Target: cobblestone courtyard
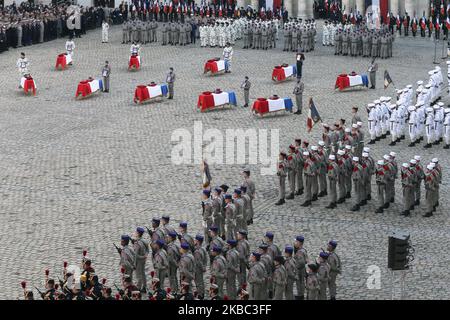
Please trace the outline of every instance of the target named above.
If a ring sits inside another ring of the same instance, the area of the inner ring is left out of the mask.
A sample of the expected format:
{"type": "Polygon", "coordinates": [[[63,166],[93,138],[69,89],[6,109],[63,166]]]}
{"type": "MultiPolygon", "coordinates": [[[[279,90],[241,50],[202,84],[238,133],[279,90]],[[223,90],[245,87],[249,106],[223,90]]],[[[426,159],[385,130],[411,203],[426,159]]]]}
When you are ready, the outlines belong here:
{"type": "MultiPolygon", "coordinates": [[[[45,268],[50,268],[50,276],[62,275],[63,260],[79,265],[83,248],[87,248],[99,275],[119,284],[119,259],[112,242],[119,243],[121,234],[130,233],[139,225],[150,226],[152,217],[170,213],[174,224],[182,220],[188,220],[191,235],[201,231],[200,178],[198,164],[176,166],[171,163],[171,134],[175,129],[186,128],[192,132],[194,121],[201,121],[204,129],[251,128],[280,129],[280,145],[285,149],[297,136],[316,142],[322,133],[318,126],[306,134],[306,111],[301,115],[282,114],[261,118],[252,116],[249,109],[242,108],[243,94],[239,87],[246,74],[252,83],[251,99],[272,95],[292,96],[294,81],[273,85],[270,77],[273,66],[284,62],[294,64],[294,53],[283,53],[281,40],[276,49],[266,51],[241,49],[241,41],[234,47],[233,73],[214,77],[203,75],[203,64],[210,57],[221,56],[222,50],[196,46],[176,47],[155,44],[143,46],[142,53],[143,70],[134,73],[126,71],[130,45],[120,45],[121,30],[115,27],[110,30],[110,43],[102,44],[99,29],[76,41],[74,66],[63,72],[53,70],[56,56],[63,51],[65,39],[10,51],[0,55],[0,238],[3,244],[0,249],[0,299],[15,299],[21,292],[20,281],[26,280],[32,285],[43,287],[45,268]],[[177,77],[174,100],[135,105],[132,101],[135,86],[142,83],[163,82],[169,66],[174,67],[177,77]],[[90,76],[97,77],[106,58],[112,66],[111,92],[79,101],[74,99],[77,82],[90,76]],[[201,113],[196,110],[198,93],[216,88],[237,91],[238,108],[201,113]],[[31,61],[31,71],[36,80],[39,92],[35,97],[25,96],[18,90],[19,76],[15,63],[22,50],[31,61]]],[[[276,176],[259,176],[259,165],[250,165],[257,188],[255,223],[248,228],[252,247],[270,230],[275,232],[275,243],[281,246],[292,243],[295,235],[303,234],[309,255],[314,258],[330,239],[338,240],[337,251],[343,263],[343,273],[338,279],[338,299],[389,299],[391,295],[390,274],[387,268],[388,232],[399,229],[409,232],[415,248],[414,266],[406,275],[406,299],[450,299],[448,264],[450,259],[445,252],[449,239],[449,153],[440,146],[425,150],[421,144],[409,149],[406,141],[389,148],[385,139],[371,147],[373,158],[379,159],[389,151],[396,151],[399,163],[407,161],[417,154],[426,162],[437,156],[444,170],[440,206],[432,218],[424,219],[424,203],[408,219],[401,216],[401,188],[397,180],[396,203],[382,214],[375,214],[375,200],[361,212],[352,213],[348,202],[333,210],[326,210],[327,199],[323,198],[306,209],[301,206],[303,195],[282,206],[274,206],[277,193],[276,176]],[[368,267],[373,265],[381,268],[381,289],[367,289],[368,267]]],[[[360,90],[342,93],[333,91],[336,76],[341,73],[366,73],[370,61],[366,58],[333,56],[334,48],[316,44],[316,51],[307,54],[303,72],[305,85],[304,102],[312,96],[324,121],[328,123],[342,117],[350,121],[351,106],[359,106],[363,120],[367,119],[365,105],[381,95],[396,97],[392,86],[385,91],[382,87],[383,70],[388,69],[397,88],[427,79],[427,71],[433,68],[434,43],[428,39],[410,39],[396,39],[393,59],[378,61],[377,90],[360,90]]],[[[214,185],[226,183],[233,188],[241,183],[240,172],[245,165],[211,165],[214,185]]],[[[444,76],[447,70],[445,60],[439,60],[444,76]]]]}

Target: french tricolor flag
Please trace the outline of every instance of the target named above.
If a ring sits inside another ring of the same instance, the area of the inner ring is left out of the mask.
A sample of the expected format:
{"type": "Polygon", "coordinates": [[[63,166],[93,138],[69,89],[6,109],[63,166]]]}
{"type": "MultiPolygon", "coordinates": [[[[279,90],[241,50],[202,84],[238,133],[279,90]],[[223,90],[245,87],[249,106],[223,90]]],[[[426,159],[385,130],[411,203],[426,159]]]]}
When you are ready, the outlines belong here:
{"type": "Polygon", "coordinates": [[[271,10],[271,11],[275,11],[276,9],[281,8],[281,0],[260,0],[259,2],[259,6],[262,7],[264,7],[266,11],[271,10]]]}

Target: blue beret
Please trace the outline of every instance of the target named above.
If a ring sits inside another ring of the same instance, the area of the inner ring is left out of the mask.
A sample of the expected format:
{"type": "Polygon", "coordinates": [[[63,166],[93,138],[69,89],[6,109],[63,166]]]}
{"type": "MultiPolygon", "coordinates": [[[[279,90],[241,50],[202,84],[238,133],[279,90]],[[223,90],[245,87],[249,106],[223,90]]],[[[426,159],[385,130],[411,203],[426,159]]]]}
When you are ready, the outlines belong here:
{"type": "Polygon", "coordinates": [[[266,232],[265,236],[270,239],[273,239],[274,236],[272,232],[266,232]]]}
{"type": "Polygon", "coordinates": [[[203,190],[202,193],[207,196],[209,197],[210,195],[210,190],[203,190]]]}
{"type": "Polygon", "coordinates": [[[234,192],[235,193],[239,195],[240,195],[242,191],[239,189],[235,189],[234,192]]]}
{"type": "Polygon", "coordinates": [[[248,232],[246,230],[242,229],[241,229],[237,231],[239,232],[238,233],[242,234],[243,235],[248,235],[248,232]]]}
{"type": "Polygon", "coordinates": [[[168,221],[170,220],[170,216],[166,215],[164,215],[164,217],[163,215],[161,219],[168,221]]]}
{"type": "Polygon", "coordinates": [[[216,252],[220,252],[218,253],[222,252],[222,248],[219,246],[213,246],[212,251],[216,252]]]}
{"type": "Polygon", "coordinates": [[[168,237],[169,236],[173,238],[176,238],[177,237],[177,233],[174,231],[172,231],[168,233],[168,237]]]}
{"type": "Polygon", "coordinates": [[[187,222],[180,222],[179,226],[182,228],[186,228],[187,226],[187,222]]]}
{"type": "Polygon", "coordinates": [[[252,252],[252,255],[259,258],[261,257],[261,254],[257,252],[252,252]]]}
{"type": "Polygon", "coordinates": [[[187,249],[186,250],[190,248],[189,244],[186,242],[182,242],[181,244],[181,248],[183,249],[187,249]]]}
{"type": "Polygon", "coordinates": [[[241,186],[240,189],[244,192],[246,192],[247,188],[246,186],[241,186]]]}
{"type": "Polygon", "coordinates": [[[204,237],[202,235],[198,234],[195,236],[195,239],[199,241],[203,241],[204,239],[204,237]]]}
{"type": "Polygon", "coordinates": [[[161,247],[163,247],[165,245],[165,241],[161,239],[157,239],[155,243],[161,247]]]}
{"type": "Polygon", "coordinates": [[[325,259],[329,257],[329,254],[325,252],[321,251],[323,252],[320,252],[320,257],[325,258],[325,259]]]}
{"type": "Polygon", "coordinates": [[[226,194],[224,198],[227,199],[232,199],[232,196],[230,194],[226,194]]]}
{"type": "Polygon", "coordinates": [[[300,235],[301,236],[297,236],[295,240],[300,242],[304,242],[304,237],[300,235]]]}
{"type": "Polygon", "coordinates": [[[286,246],[285,249],[285,253],[289,253],[292,254],[294,250],[295,249],[291,246],[286,246]]]}
{"type": "Polygon", "coordinates": [[[221,189],[217,187],[217,188],[214,189],[214,191],[220,194],[222,191],[222,189],[221,189]]]}
{"type": "Polygon", "coordinates": [[[136,231],[139,233],[144,233],[145,232],[144,228],[140,227],[137,227],[136,231]]]}
{"type": "Polygon", "coordinates": [[[265,243],[263,243],[259,245],[259,248],[262,249],[267,249],[268,247],[269,246],[265,243]]]}
{"type": "Polygon", "coordinates": [[[122,235],[121,238],[121,240],[128,241],[130,240],[130,236],[128,235],[122,235]]]}
{"type": "Polygon", "coordinates": [[[160,223],[160,219],[158,218],[154,218],[153,217],[152,222],[156,223],[160,223]]]}
{"type": "Polygon", "coordinates": [[[228,244],[233,246],[237,244],[237,241],[233,239],[231,239],[227,240],[227,242],[228,244]]]}
{"type": "Polygon", "coordinates": [[[216,232],[218,231],[218,227],[216,226],[212,226],[208,229],[211,231],[216,232]]]}
{"type": "Polygon", "coordinates": [[[328,244],[332,246],[334,248],[336,248],[337,244],[337,242],[333,240],[331,240],[328,244]]]}

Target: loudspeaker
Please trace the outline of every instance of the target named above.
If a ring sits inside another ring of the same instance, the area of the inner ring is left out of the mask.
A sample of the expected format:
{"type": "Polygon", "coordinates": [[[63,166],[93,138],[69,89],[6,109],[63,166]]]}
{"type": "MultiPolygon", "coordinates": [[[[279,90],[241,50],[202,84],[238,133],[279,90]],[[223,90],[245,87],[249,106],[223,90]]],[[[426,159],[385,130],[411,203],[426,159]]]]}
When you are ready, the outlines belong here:
{"type": "Polygon", "coordinates": [[[388,259],[388,267],[392,270],[404,270],[408,268],[407,264],[408,260],[408,256],[410,245],[409,243],[410,235],[404,232],[392,232],[389,236],[388,259]]]}

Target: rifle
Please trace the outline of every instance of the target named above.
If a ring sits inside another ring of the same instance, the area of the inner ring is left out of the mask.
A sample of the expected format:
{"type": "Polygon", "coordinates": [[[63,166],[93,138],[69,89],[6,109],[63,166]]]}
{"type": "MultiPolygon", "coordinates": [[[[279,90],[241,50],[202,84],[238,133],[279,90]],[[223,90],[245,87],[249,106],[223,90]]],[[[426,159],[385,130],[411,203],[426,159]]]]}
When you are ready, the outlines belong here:
{"type": "Polygon", "coordinates": [[[43,300],[45,298],[45,294],[41,291],[35,286],[35,288],[41,296],[43,300]]]}
{"type": "Polygon", "coordinates": [[[64,283],[59,277],[58,275],[58,279],[61,289],[64,290],[64,283]]]}
{"type": "Polygon", "coordinates": [[[119,254],[120,255],[121,255],[122,249],[118,247],[114,242],[113,244],[119,254]]]}

